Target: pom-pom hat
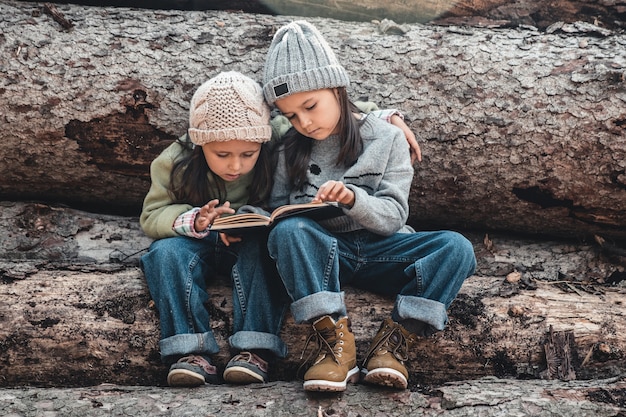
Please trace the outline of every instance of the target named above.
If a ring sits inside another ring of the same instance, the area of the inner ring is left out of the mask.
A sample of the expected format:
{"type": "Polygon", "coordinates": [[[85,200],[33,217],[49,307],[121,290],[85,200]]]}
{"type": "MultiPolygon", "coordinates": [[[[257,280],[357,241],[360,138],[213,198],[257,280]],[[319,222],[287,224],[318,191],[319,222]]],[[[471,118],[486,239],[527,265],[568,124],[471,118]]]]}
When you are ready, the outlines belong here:
{"type": "Polygon", "coordinates": [[[344,67],[340,65],[334,53],[319,31],[307,21],[295,21],[280,28],[274,36],[266,58],[263,80],[263,91],[267,102],[271,105],[277,100],[299,92],[310,91],[326,88],[343,87],[349,86],[349,77],[344,67]]]}
{"type": "Polygon", "coordinates": [[[221,73],[207,81],[198,88],[191,99],[188,133],[193,143],[200,146],[210,142],[240,140],[263,143],[271,140],[270,111],[268,105],[264,102],[261,86],[250,78],[236,71],[230,71],[221,73]]]}

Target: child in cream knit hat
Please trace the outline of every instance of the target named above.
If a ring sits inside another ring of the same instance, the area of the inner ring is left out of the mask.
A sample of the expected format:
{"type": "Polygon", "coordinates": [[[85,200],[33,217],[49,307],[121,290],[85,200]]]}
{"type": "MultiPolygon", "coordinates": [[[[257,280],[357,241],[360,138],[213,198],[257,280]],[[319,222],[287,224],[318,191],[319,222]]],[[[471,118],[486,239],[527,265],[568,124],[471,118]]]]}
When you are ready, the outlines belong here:
{"type": "MultiPolygon", "coordinates": [[[[210,325],[208,284],[219,274],[228,276],[235,261],[240,239],[210,231],[210,226],[217,217],[230,214],[243,205],[260,205],[267,197],[271,181],[271,171],[265,143],[271,140],[270,112],[258,83],[239,72],[222,72],[201,85],[194,94],[190,104],[188,133],[167,148],[151,164],[151,187],[144,201],[140,222],[144,232],[155,240],[141,261],[147,283],[159,314],[161,329],[160,351],[162,361],[169,366],[167,381],[170,386],[190,386],[222,382],[210,357],[219,350],[210,325]]],[[[261,358],[249,352],[260,350],[284,356],[284,348],[277,335],[254,332],[261,337],[241,339],[234,350],[256,366],[258,382],[267,380],[266,365],[261,358]]],[[[233,324],[236,332],[248,330],[236,307],[233,324]]],[[[260,297],[267,288],[262,282],[254,287],[260,297]]]]}

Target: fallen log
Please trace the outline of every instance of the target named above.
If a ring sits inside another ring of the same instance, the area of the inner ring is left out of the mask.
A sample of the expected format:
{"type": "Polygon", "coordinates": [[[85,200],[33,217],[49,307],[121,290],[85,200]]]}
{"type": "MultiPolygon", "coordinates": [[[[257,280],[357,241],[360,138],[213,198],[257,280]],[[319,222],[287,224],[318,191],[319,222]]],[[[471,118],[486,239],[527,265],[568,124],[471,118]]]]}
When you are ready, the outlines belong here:
{"type": "MultiPolygon", "coordinates": [[[[384,107],[401,108],[422,144],[424,160],[417,168],[411,196],[411,223],[420,228],[436,227],[506,231],[561,237],[624,239],[626,235],[626,123],[624,81],[626,62],[625,35],[584,23],[556,25],[544,33],[532,28],[498,29],[406,25],[406,30],[384,32],[375,24],[310,18],[331,41],[353,80],[351,91],[353,98],[366,97],[384,107]]],[[[209,77],[224,69],[239,70],[260,79],[266,49],[276,28],[292,19],[288,17],[222,12],[190,12],[58,5],[58,10],[73,27],[67,31],[36,4],[2,0],[0,4],[0,50],[4,75],[0,81],[0,112],[8,128],[0,129],[0,199],[58,202],[92,210],[136,215],[149,185],[148,166],[152,159],[187,127],[187,104],[196,87],[209,77]]]]}
{"type": "Polygon", "coordinates": [[[146,386],[121,386],[108,384],[82,388],[7,388],[0,390],[0,413],[7,416],[18,415],[35,415],[46,413],[69,416],[152,415],[226,415],[232,417],[268,417],[296,415],[326,417],[417,415],[427,417],[452,416],[475,417],[528,416],[555,417],[618,417],[623,416],[626,387],[626,381],[622,378],[586,381],[538,381],[485,378],[485,379],[446,384],[427,391],[415,392],[408,391],[400,392],[362,385],[350,386],[344,395],[306,395],[298,382],[278,382],[261,385],[243,386],[222,385],[191,389],[176,389],[146,386]]]}
{"type": "MultiPolygon", "coordinates": [[[[166,369],[160,364],[158,348],[158,317],[152,305],[137,259],[151,242],[140,231],[136,218],[97,214],[39,204],[3,203],[0,223],[0,388],[23,385],[71,387],[110,383],[125,385],[160,385],[165,383],[166,369]]],[[[569,380],[612,377],[624,372],[626,341],[622,330],[626,325],[623,281],[626,276],[620,259],[606,256],[595,247],[578,243],[487,237],[468,234],[474,244],[479,264],[476,274],[467,280],[449,312],[451,322],[445,331],[419,341],[412,355],[410,384],[412,388],[488,376],[569,380]]],[[[392,300],[347,287],[346,296],[361,359],[380,322],[391,312],[392,300]]],[[[215,360],[222,367],[230,357],[226,340],[231,332],[231,293],[227,278],[221,278],[210,288],[212,325],[221,349],[215,360]]],[[[282,335],[290,350],[289,357],[273,365],[271,380],[296,380],[309,325],[297,325],[288,317],[282,335]]]]}
{"type": "MultiPolygon", "coordinates": [[[[524,25],[544,29],[557,22],[572,23],[578,21],[595,22],[605,28],[623,29],[626,23],[623,17],[626,9],[626,0],[616,0],[609,2],[598,0],[557,0],[549,2],[538,2],[530,0],[391,0],[383,2],[376,0],[317,0],[313,1],[293,0],[213,0],[209,2],[198,0],[106,0],[97,2],[98,6],[118,6],[157,9],[204,10],[235,10],[250,13],[273,14],[312,17],[321,17],[364,22],[375,20],[390,19],[398,23],[433,23],[439,25],[460,25],[484,27],[513,27],[524,25]]],[[[94,4],[88,0],[76,0],[74,4],[94,4]]],[[[51,3],[64,3],[62,0],[51,3]]]]}

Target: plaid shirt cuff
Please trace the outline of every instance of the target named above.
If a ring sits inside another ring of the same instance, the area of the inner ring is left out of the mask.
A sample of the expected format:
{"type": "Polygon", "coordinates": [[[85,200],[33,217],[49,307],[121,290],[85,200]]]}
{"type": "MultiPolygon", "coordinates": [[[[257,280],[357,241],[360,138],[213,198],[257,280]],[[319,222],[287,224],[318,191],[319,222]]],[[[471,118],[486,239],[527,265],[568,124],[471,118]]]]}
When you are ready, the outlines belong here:
{"type": "Polygon", "coordinates": [[[178,216],[175,221],[173,227],[174,232],[180,235],[185,236],[201,239],[209,235],[210,231],[208,228],[206,230],[198,232],[194,228],[195,220],[197,213],[201,210],[198,208],[194,208],[178,216]]]}

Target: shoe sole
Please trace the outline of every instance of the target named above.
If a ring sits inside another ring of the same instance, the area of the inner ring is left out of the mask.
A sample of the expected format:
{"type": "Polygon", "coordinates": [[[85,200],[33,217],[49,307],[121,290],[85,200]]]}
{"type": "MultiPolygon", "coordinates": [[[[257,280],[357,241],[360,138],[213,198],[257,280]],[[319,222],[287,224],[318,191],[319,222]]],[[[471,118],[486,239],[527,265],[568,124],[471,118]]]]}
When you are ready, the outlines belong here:
{"type": "Polygon", "coordinates": [[[200,375],[191,371],[184,369],[177,369],[169,372],[167,379],[168,385],[172,387],[193,387],[203,385],[205,384],[205,379],[200,375]]]}
{"type": "Polygon", "coordinates": [[[236,366],[228,368],[224,371],[223,377],[226,382],[236,384],[265,383],[263,377],[248,369],[244,367],[236,366]]]}
{"type": "Polygon", "coordinates": [[[377,368],[377,369],[370,371],[363,370],[364,378],[364,382],[372,384],[401,389],[407,389],[408,383],[403,374],[396,370],[391,368],[377,368]]]}
{"type": "Polygon", "coordinates": [[[355,367],[348,372],[345,380],[337,382],[336,381],[320,380],[309,380],[304,382],[303,386],[304,390],[309,391],[317,391],[338,392],[345,391],[347,386],[347,382],[354,383],[358,382],[359,376],[359,367],[355,367]]]}

